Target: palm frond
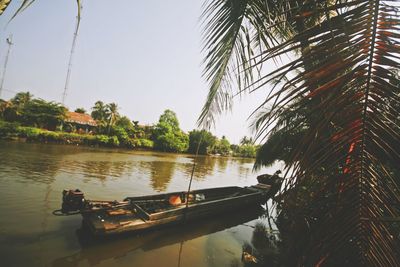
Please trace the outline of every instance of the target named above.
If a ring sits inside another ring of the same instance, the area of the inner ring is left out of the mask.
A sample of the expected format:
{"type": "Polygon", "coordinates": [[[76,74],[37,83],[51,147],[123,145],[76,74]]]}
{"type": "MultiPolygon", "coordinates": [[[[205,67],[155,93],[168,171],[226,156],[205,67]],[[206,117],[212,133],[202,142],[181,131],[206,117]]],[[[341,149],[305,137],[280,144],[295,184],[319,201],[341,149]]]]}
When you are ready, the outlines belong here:
{"type": "Polygon", "coordinates": [[[32,4],[36,0],[23,0],[21,4],[17,10],[11,18],[10,21],[14,19],[18,14],[22,12],[32,4]]]}
{"type": "MultiPolygon", "coordinates": [[[[314,191],[303,208],[304,216],[313,220],[308,234],[312,237],[303,253],[305,260],[300,263],[305,265],[348,266],[350,262],[370,266],[399,266],[399,244],[394,227],[380,220],[385,217],[398,217],[400,212],[394,203],[400,204],[399,180],[387,174],[399,164],[400,157],[395,148],[400,146],[400,132],[394,118],[398,116],[399,109],[388,112],[382,100],[398,104],[400,89],[390,84],[391,73],[389,68],[399,69],[400,65],[397,59],[399,55],[398,10],[379,1],[356,1],[346,1],[350,4],[336,16],[301,32],[291,40],[272,51],[267,51],[273,56],[282,50],[294,47],[302,40],[306,40],[311,48],[302,54],[313,65],[306,68],[304,59],[301,74],[290,81],[298,85],[294,91],[285,86],[279,91],[279,95],[286,95],[287,102],[293,103],[292,108],[298,110],[300,106],[308,105],[309,111],[308,115],[310,126],[304,137],[292,154],[289,162],[301,162],[297,166],[296,181],[291,188],[295,189],[319,178],[318,194],[314,191]]],[[[283,100],[279,100],[277,107],[284,106],[283,100]]]]}
{"type": "Polygon", "coordinates": [[[0,3],[0,15],[4,13],[4,12],[11,2],[11,0],[1,0],[0,3]]]}
{"type": "Polygon", "coordinates": [[[237,92],[241,93],[244,88],[248,88],[253,82],[255,75],[260,73],[259,66],[256,65],[254,48],[268,48],[277,42],[277,36],[284,36],[287,32],[284,23],[275,23],[269,15],[269,12],[276,13],[281,12],[273,1],[251,0],[238,1],[236,0],[217,0],[215,1],[208,1],[205,6],[202,18],[204,22],[204,51],[206,54],[204,62],[205,68],[203,75],[210,85],[209,91],[206,102],[198,119],[198,124],[207,128],[214,123],[214,114],[218,114],[231,108],[233,92],[231,85],[234,81],[238,88],[237,92]],[[268,29],[265,26],[267,21],[275,26],[268,29]]]}
{"type": "MultiPolygon", "coordinates": [[[[269,135],[283,136],[285,128],[281,116],[289,111],[303,114],[295,129],[306,125],[301,137],[291,150],[285,161],[291,164],[287,167],[295,172],[294,176],[288,178],[281,210],[292,224],[286,226],[286,230],[302,238],[295,238],[293,246],[298,253],[294,264],[301,266],[400,266],[400,241],[396,225],[388,222],[387,218],[398,218],[400,214],[400,181],[399,177],[400,147],[399,113],[400,107],[400,87],[393,83],[395,75],[392,70],[400,70],[400,17],[398,8],[384,0],[307,1],[281,0],[279,7],[287,7],[274,20],[264,19],[262,29],[270,29],[271,25],[286,23],[294,29],[293,35],[277,41],[266,36],[268,46],[263,46],[252,59],[255,63],[250,64],[250,68],[265,64],[284,54],[291,53],[294,60],[253,81],[254,90],[267,89],[269,84],[284,77],[289,78],[266,94],[265,104],[272,106],[265,114],[263,105],[257,111],[262,113],[255,122],[261,138],[269,135]]],[[[227,74],[222,70],[209,69],[209,78],[227,74]]],[[[206,106],[203,115],[209,111],[206,106]]],[[[227,33],[220,29],[219,34],[227,33]]],[[[215,57],[218,53],[212,52],[215,57]]]]}
{"type": "MultiPolygon", "coordinates": [[[[35,1],[36,0],[23,0],[21,4],[11,18],[10,21],[14,19],[17,15],[25,10],[32,5],[35,1]]],[[[12,0],[0,0],[0,15],[2,15],[7,7],[8,7],[12,0]]],[[[81,0],[76,0],[77,2],[77,10],[78,28],[79,26],[79,21],[80,23],[82,5],[81,4],[81,0]]]]}

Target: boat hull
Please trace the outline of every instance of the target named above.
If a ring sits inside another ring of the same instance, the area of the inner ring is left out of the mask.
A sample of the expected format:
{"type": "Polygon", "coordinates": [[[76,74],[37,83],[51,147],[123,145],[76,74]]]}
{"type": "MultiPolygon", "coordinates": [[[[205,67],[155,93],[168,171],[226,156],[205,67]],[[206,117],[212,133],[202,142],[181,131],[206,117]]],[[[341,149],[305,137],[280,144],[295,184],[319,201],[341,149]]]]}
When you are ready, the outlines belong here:
{"type": "Polygon", "coordinates": [[[149,212],[146,207],[151,201],[156,202],[166,200],[173,195],[182,195],[186,192],[175,192],[167,194],[128,198],[129,204],[122,209],[118,209],[113,213],[107,210],[95,211],[91,211],[82,213],[83,218],[86,225],[94,235],[99,236],[113,235],[119,233],[132,232],[195,221],[205,218],[219,217],[231,212],[237,212],[241,210],[259,205],[266,202],[266,197],[268,192],[268,188],[246,187],[247,188],[235,187],[226,187],[191,191],[192,195],[205,195],[206,199],[201,201],[184,204],[161,211],[156,210],[149,212]]]}

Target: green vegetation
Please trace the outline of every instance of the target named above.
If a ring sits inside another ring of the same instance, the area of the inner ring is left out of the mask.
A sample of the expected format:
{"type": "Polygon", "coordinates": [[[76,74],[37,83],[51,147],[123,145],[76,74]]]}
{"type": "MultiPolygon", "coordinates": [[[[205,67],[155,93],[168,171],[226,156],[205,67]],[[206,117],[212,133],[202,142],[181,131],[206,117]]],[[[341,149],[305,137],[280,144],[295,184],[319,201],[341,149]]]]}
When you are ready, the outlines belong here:
{"type": "Polygon", "coordinates": [[[190,132],[189,133],[189,143],[188,152],[192,154],[196,154],[198,147],[198,153],[202,155],[205,155],[210,154],[217,140],[217,137],[213,136],[210,132],[204,130],[198,131],[200,130],[194,130],[190,132]]]}
{"type": "Polygon", "coordinates": [[[227,155],[231,154],[231,147],[230,143],[226,138],[225,136],[221,136],[223,137],[219,140],[217,140],[212,149],[212,153],[214,154],[227,156],[227,155]]]}
{"type": "Polygon", "coordinates": [[[158,124],[154,126],[153,134],[152,138],[154,142],[154,148],[161,151],[170,152],[186,152],[188,148],[189,142],[188,135],[183,132],[179,127],[179,122],[176,115],[173,111],[169,110],[165,110],[163,114],[160,116],[158,124]]]}
{"type": "Polygon", "coordinates": [[[88,113],[87,112],[84,108],[78,108],[74,110],[74,112],[84,114],[88,113]]]}
{"type": "MultiPolygon", "coordinates": [[[[60,104],[35,98],[28,92],[20,92],[8,101],[0,100],[0,138],[5,139],[22,138],[30,142],[37,142],[96,146],[119,147],[131,149],[152,149],[167,152],[190,153],[195,154],[198,143],[201,139],[199,153],[204,155],[213,154],[228,156],[247,157],[255,157],[255,153],[248,151],[254,151],[258,148],[252,145],[248,149],[238,145],[236,150],[232,149],[229,141],[224,136],[220,140],[209,132],[194,130],[187,134],[180,129],[179,121],[175,112],[166,109],[160,117],[158,123],[154,126],[141,126],[138,121],[133,121],[118,112],[118,106],[114,103],[107,104],[98,100],[91,109],[91,116],[95,121],[97,126],[75,123],[68,116],[68,110],[60,104]]],[[[73,112],[88,116],[84,108],[78,108],[73,112]]]]}
{"type": "MultiPolygon", "coordinates": [[[[204,75],[209,83],[209,94],[199,119],[199,123],[207,127],[215,121],[213,116],[231,107],[231,100],[234,95],[263,90],[265,97],[262,104],[255,108],[254,125],[257,135],[264,143],[258,153],[255,167],[272,164],[277,159],[284,160],[287,168],[294,171],[286,179],[285,186],[276,202],[277,224],[279,228],[282,259],[277,266],[400,266],[399,204],[400,200],[399,155],[400,139],[399,123],[400,89],[396,73],[400,68],[398,23],[400,19],[399,6],[392,1],[367,0],[321,1],[238,1],[223,0],[219,1],[207,1],[204,8],[205,64],[204,75]],[[270,68],[272,62],[278,63],[274,69],[270,68]],[[289,56],[291,60],[281,61],[285,56],[289,56]]],[[[243,147],[247,152],[252,153],[248,148],[243,147]]]]}
{"type": "Polygon", "coordinates": [[[48,102],[42,99],[33,99],[33,96],[28,92],[17,93],[10,101],[1,101],[0,105],[1,105],[0,111],[1,111],[0,117],[7,121],[22,123],[23,125],[54,130],[65,118],[67,109],[60,104],[52,102],[48,102]]]}
{"type": "MultiPolygon", "coordinates": [[[[278,203],[278,225],[281,229],[282,247],[286,254],[278,266],[400,266],[400,238],[398,226],[400,195],[399,161],[400,131],[398,126],[400,93],[395,71],[399,70],[400,38],[398,27],[400,19],[399,6],[393,1],[374,0],[310,1],[297,0],[251,1],[215,0],[204,4],[205,68],[204,75],[210,84],[209,95],[198,121],[207,128],[214,120],[214,114],[231,107],[232,95],[266,89],[264,103],[255,109],[256,118],[254,124],[259,136],[264,138],[265,142],[257,155],[256,167],[270,164],[277,159],[283,159],[294,174],[289,177],[278,203]],[[261,68],[272,62],[281,63],[274,69],[261,68]],[[285,54],[291,58],[285,62],[280,60],[285,54]],[[237,92],[232,91],[232,80],[238,88],[237,92]]],[[[170,142],[162,139],[174,140],[176,132],[167,123],[159,134],[158,146],[171,148],[170,142]]],[[[213,151],[224,154],[229,152],[227,139],[221,139],[214,144],[213,151]]],[[[251,154],[250,143],[229,147],[251,154]]],[[[23,1],[17,13],[33,2],[23,1]]],[[[0,11],[8,7],[9,0],[0,11]]]]}

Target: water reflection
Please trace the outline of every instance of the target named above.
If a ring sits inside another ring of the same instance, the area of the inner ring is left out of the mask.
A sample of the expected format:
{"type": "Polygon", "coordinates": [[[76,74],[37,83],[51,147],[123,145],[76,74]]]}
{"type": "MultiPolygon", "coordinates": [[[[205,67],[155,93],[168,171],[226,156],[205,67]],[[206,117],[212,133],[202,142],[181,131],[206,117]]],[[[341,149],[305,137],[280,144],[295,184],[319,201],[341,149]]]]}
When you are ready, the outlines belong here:
{"type": "Polygon", "coordinates": [[[219,172],[224,172],[226,169],[228,165],[228,161],[229,162],[226,158],[218,157],[216,158],[217,168],[219,172]]]}
{"type": "Polygon", "coordinates": [[[247,242],[243,244],[243,251],[242,260],[245,267],[255,266],[259,266],[270,267],[278,266],[278,257],[279,253],[278,244],[279,242],[276,233],[272,232],[270,228],[267,228],[264,224],[259,222],[255,226],[252,235],[251,243],[247,243],[247,242]]]}
{"type": "MultiPolygon", "coordinates": [[[[152,194],[156,192],[185,190],[188,184],[194,156],[122,150],[98,149],[83,147],[41,144],[8,143],[0,142],[0,213],[7,216],[0,216],[0,257],[4,266],[58,266],[67,266],[86,265],[101,262],[103,266],[125,265],[130,267],[134,262],[136,266],[176,266],[180,243],[185,239],[182,250],[182,266],[218,266],[222,262],[228,266],[233,258],[241,263],[240,258],[242,243],[232,237],[231,228],[223,231],[230,225],[219,227],[212,224],[201,225],[195,229],[178,229],[145,234],[98,244],[80,240],[73,234],[81,224],[81,217],[72,217],[61,218],[52,216],[51,211],[59,208],[61,191],[66,188],[81,188],[89,199],[121,199],[127,196],[134,196],[152,194]],[[205,229],[202,233],[196,233],[198,228],[205,229]],[[156,262],[160,258],[169,262],[156,262]],[[220,261],[214,258],[220,256],[220,261]]],[[[197,166],[194,174],[193,189],[234,185],[245,186],[256,183],[256,174],[249,174],[253,162],[221,157],[197,157],[197,166]]],[[[239,225],[232,230],[239,233],[246,232],[247,237],[252,236],[247,227],[239,225]]]]}
{"type": "MultiPolygon", "coordinates": [[[[190,247],[190,242],[201,237],[215,233],[247,222],[256,219],[264,212],[261,208],[258,209],[251,209],[239,214],[231,214],[215,219],[204,220],[179,226],[174,226],[154,231],[142,233],[138,235],[126,235],[105,239],[96,239],[89,235],[87,231],[83,228],[76,231],[82,250],[69,256],[59,258],[53,261],[51,266],[59,266],[64,267],[77,266],[85,262],[92,266],[100,264],[110,259],[114,259],[126,257],[130,254],[139,254],[159,250],[157,249],[168,247],[176,249],[176,257],[177,266],[183,266],[182,260],[192,257],[193,250],[185,250],[186,245],[190,247]]],[[[164,266],[163,258],[154,259],[154,266],[164,266]]],[[[194,253],[201,253],[198,251],[194,251],[194,253]]]]}
{"type": "Polygon", "coordinates": [[[96,178],[102,181],[106,180],[108,178],[116,178],[120,177],[124,175],[129,175],[132,171],[134,166],[133,162],[129,161],[112,161],[98,160],[96,161],[89,160],[81,162],[70,162],[72,166],[78,167],[78,170],[83,173],[86,178],[96,178]]]}
{"type": "MultiPolygon", "coordinates": [[[[52,147],[42,150],[37,146],[33,145],[31,150],[26,151],[21,149],[16,153],[14,149],[17,148],[21,148],[21,144],[1,144],[5,146],[0,154],[0,172],[7,174],[17,179],[18,182],[27,183],[31,182],[48,184],[54,182],[54,177],[60,167],[62,162],[62,158],[52,156],[53,154],[57,154],[58,152],[56,148],[52,147]],[[8,149],[10,147],[14,148],[12,150],[8,149]]],[[[8,177],[4,176],[2,177],[6,178],[8,177]]]]}
{"type": "MultiPolygon", "coordinates": [[[[196,168],[194,178],[194,180],[203,180],[208,176],[209,176],[213,174],[216,163],[216,158],[214,157],[210,157],[200,156],[195,159],[196,161],[196,168]]],[[[192,170],[190,169],[189,169],[190,171],[192,170]]]]}
{"type": "Polygon", "coordinates": [[[162,192],[166,190],[169,183],[174,175],[175,170],[176,166],[176,163],[167,161],[154,161],[150,162],[146,162],[142,164],[141,165],[142,168],[149,170],[150,174],[150,184],[153,189],[158,192],[162,192]]]}

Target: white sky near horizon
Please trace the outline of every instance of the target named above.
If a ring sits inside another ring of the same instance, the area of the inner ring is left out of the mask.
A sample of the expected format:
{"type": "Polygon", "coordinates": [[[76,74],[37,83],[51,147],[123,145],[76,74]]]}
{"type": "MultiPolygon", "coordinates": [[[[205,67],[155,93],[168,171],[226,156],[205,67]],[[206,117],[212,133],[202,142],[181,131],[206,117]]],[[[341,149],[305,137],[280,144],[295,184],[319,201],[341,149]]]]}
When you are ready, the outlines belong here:
{"type": "MultiPolygon", "coordinates": [[[[82,19],[73,60],[72,70],[68,93],[65,104],[72,110],[78,107],[82,107],[89,111],[98,99],[106,103],[114,102],[118,104],[121,113],[142,124],[156,123],[161,113],[167,108],[176,112],[182,129],[188,132],[196,127],[196,122],[206,98],[208,90],[207,84],[201,76],[203,56],[202,52],[200,15],[203,1],[168,0],[128,1],[83,0],[82,19]]],[[[9,61],[1,98],[8,99],[14,96],[15,92],[30,91],[34,96],[53,101],[61,102],[77,12],[75,0],[36,0],[31,6],[8,24],[10,18],[20,1],[13,1],[11,5],[0,18],[0,66],[2,71],[7,48],[6,39],[9,34],[13,34],[13,45],[9,61]]],[[[233,143],[237,143],[245,135],[250,136],[248,116],[263,100],[265,92],[260,91],[235,100],[233,111],[218,117],[216,128],[211,131],[220,138],[224,134],[233,143]]]]}

